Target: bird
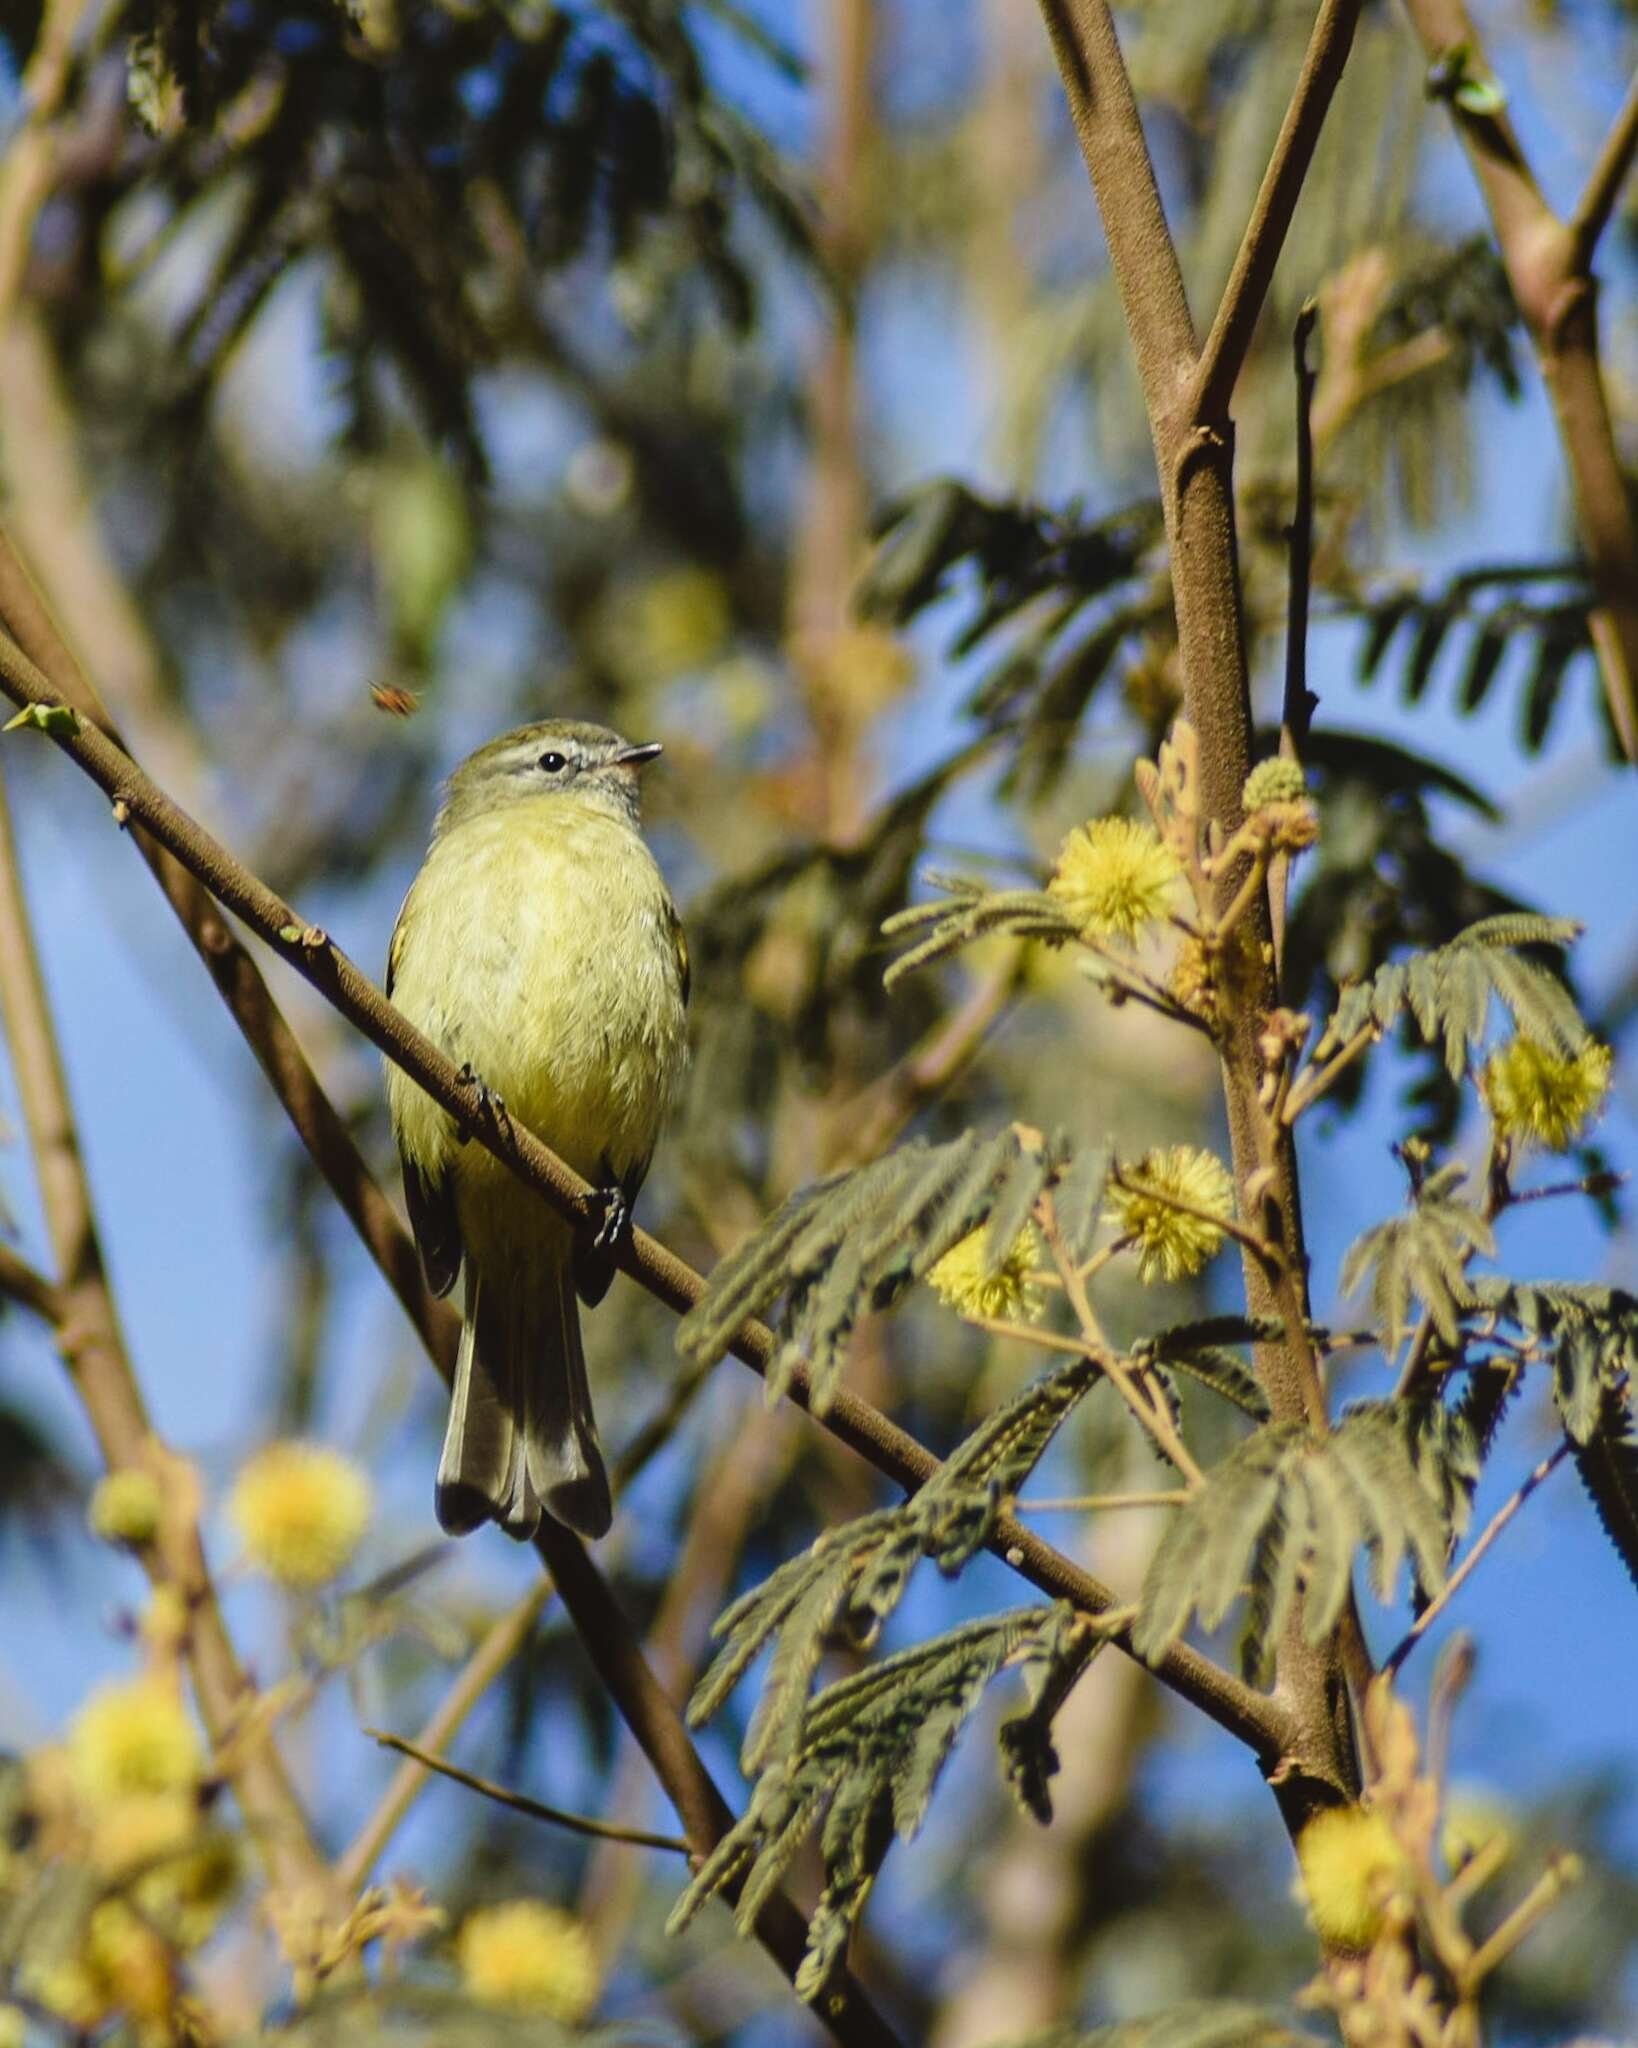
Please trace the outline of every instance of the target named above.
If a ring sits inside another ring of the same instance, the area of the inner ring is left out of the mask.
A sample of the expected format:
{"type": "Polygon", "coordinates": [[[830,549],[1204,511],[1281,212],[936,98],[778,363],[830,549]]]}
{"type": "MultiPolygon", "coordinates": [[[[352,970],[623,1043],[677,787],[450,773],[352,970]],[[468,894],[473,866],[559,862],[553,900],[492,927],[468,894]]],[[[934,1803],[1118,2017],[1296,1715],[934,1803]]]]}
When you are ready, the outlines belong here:
{"type": "Polygon", "coordinates": [[[390,1060],[385,1082],[410,1222],[428,1286],[442,1297],[464,1270],[463,1321],[433,1505],[442,1529],[459,1536],[492,1519],[518,1541],[533,1537],[543,1511],[588,1539],[603,1536],[613,1519],[610,1488],[591,1399],[576,1299],[595,1307],[611,1285],[619,1243],[688,1063],[689,954],[669,888],[640,830],[639,771],[662,752],[593,723],[547,719],[508,731],[470,754],[449,776],[424,861],[407,892],[388,949],[387,993],[403,1015],[483,1088],[491,1115],[523,1124],[598,1191],[595,1214],[577,1226],[552,1209],[390,1060]]]}

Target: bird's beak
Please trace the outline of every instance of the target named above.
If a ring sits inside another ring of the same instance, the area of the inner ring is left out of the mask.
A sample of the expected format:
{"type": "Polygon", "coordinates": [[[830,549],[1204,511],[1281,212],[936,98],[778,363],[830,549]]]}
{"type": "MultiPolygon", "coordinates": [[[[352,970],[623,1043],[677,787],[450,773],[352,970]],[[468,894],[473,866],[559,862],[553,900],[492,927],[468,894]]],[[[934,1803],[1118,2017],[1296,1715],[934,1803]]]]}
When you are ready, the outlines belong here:
{"type": "Polygon", "coordinates": [[[635,768],[656,758],[664,751],[660,742],[651,742],[626,746],[612,757],[613,765],[635,768]]]}

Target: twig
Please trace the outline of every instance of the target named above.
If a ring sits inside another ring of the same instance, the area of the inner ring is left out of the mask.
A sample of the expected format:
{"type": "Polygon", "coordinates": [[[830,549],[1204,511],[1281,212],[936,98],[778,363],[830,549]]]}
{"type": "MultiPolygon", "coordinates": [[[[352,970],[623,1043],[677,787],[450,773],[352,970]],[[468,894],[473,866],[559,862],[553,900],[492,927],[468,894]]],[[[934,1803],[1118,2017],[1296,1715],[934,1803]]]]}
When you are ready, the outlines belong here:
{"type": "Polygon", "coordinates": [[[1038,1220],[1083,1333],[1087,1354],[1094,1359],[1140,1426],[1149,1434],[1162,1455],[1186,1478],[1192,1491],[1204,1485],[1204,1476],[1183,1440],[1164,1401],[1152,1392],[1146,1371],[1128,1372],[1125,1365],[1106,1343],[1085,1284],[1060,1230],[1052,1194],[1048,1190],[1037,1205],[1038,1220]]]}
{"type": "MultiPolygon", "coordinates": [[[[30,1138],[44,1219],[59,1277],[49,1294],[32,1289],[41,1313],[52,1302],[69,1369],[109,1471],[139,1465],[155,1436],[127,1350],[105,1269],[91,1192],[24,898],[4,786],[0,779],[0,1002],[16,1085],[30,1138]]],[[[191,1614],[186,1646],[200,1712],[213,1745],[219,1748],[253,1696],[226,1629],[194,1526],[167,1542],[146,1547],[143,1560],[154,1583],[174,1584],[191,1614]]],[[[235,1772],[242,1808],[276,1886],[330,1889],[330,1874],[309,1830],[305,1814],[271,1742],[246,1748],[235,1772]]]]}
{"type": "Polygon", "coordinates": [[[1279,1272],[1283,1262],[1279,1248],[1235,1219],[1149,1180],[1128,1178],[1118,1162],[1111,1167],[1110,1178],[1114,1185],[1129,1193],[1150,1199],[1175,1212],[1201,1222],[1241,1244],[1266,1272],[1279,1272]]]}
{"type": "MultiPolygon", "coordinates": [[[[476,1083],[464,1082],[452,1063],[402,1017],[338,947],[309,925],[182,811],[104,734],[83,720],[78,729],[54,728],[50,738],[204,885],[272,946],[341,1013],[466,1127],[481,1144],[561,1213],[578,1218],[590,1190],[557,1156],[515,1120],[500,1130],[486,1114],[476,1083]]],[[[1262,1755],[1277,1753],[1287,1728],[1282,1706],[1181,1646],[1155,1667],[1164,1682],[1262,1755]]],[[[841,1389],[827,1405],[822,1424],[897,1484],[913,1491],[940,1470],[939,1460],[872,1405],[841,1389]]],[[[1041,1590],[1096,1614],[1118,1603],[1109,1589],[1011,1518],[1002,1517],[989,1546],[1041,1590]]],[[[620,1266],[661,1303],[681,1314],[704,1292],[702,1276],[640,1228],[621,1245],[620,1266]]],[[[0,689],[19,706],[67,707],[66,697],[15,647],[0,636],[0,689]]],[[[766,1325],[751,1321],[735,1336],[730,1352],[765,1377],[778,1347],[766,1325]]],[[[811,1408],[808,1377],[799,1370],[788,1379],[789,1397],[806,1412],[811,1408]]],[[[427,1344],[446,1374],[452,1354],[427,1344]]],[[[366,1238],[379,1263],[389,1266],[391,1247],[379,1250],[366,1238]]]]}
{"type": "Polygon", "coordinates": [[[1317,303],[1311,299],[1304,304],[1293,327],[1292,342],[1296,392],[1296,481],[1294,513],[1290,529],[1289,595],[1282,721],[1282,754],[1289,748],[1291,758],[1300,759],[1318,701],[1307,684],[1307,647],[1314,517],[1314,501],[1312,408],[1318,373],[1309,360],[1308,348],[1318,321],[1317,303]]]}
{"type": "Polygon", "coordinates": [[[1438,1594],[1408,1630],[1384,1662],[1383,1670],[1395,1674],[1423,1635],[1444,1610],[1510,1520],[1573,1448],[1567,1436],[1539,1463],[1497,1511],[1438,1594]]]}
{"type": "Polygon", "coordinates": [[[0,1294],[21,1304],[50,1325],[61,1325],[64,1311],[60,1290],[42,1274],[8,1246],[0,1241],[0,1294]]]}
{"type": "Polygon", "coordinates": [[[690,1845],[682,1838],[629,1828],[551,1807],[458,1767],[416,1743],[380,1729],[365,1727],[362,1732],[380,1745],[411,1760],[424,1771],[437,1773],[495,1802],[527,1816],[591,1838],[691,1855],[690,1845]]]}
{"type": "Polygon", "coordinates": [[[525,1643],[553,1590],[549,1581],[544,1579],[492,1625],[419,1735],[415,1754],[420,1760],[406,1762],[396,1772],[379,1801],[337,1863],[337,1880],[351,1893],[362,1887],[426,1781],[433,1757],[453,1738],[483,1695],[525,1643]]]}
{"type": "Polygon", "coordinates": [[[1006,1011],[1023,978],[1027,947],[1019,942],[1006,962],[978,983],[965,1002],[938,1026],[928,1039],[837,1114],[834,1127],[844,1144],[822,1163],[826,1171],[876,1158],[923,1106],[941,1093],[976,1057],[993,1027],[1006,1011]]]}
{"type": "Polygon", "coordinates": [[[1638,73],[1630,82],[1621,107],[1602,144],[1584,189],[1569,218],[1572,268],[1581,271],[1589,270],[1598,242],[1610,218],[1638,146],[1638,73]]]}
{"type": "MultiPolygon", "coordinates": [[[[1294,325],[1292,339],[1296,400],[1295,438],[1296,460],[1295,504],[1289,530],[1289,571],[1284,684],[1279,752],[1282,757],[1299,763],[1318,701],[1307,682],[1307,646],[1311,590],[1314,517],[1314,440],[1312,413],[1318,373],[1309,361],[1308,348],[1318,320],[1318,305],[1311,297],[1303,306],[1294,325]]],[[[1292,854],[1281,848],[1270,861],[1268,888],[1276,986],[1284,994],[1285,937],[1292,854]]]]}
{"type": "Polygon", "coordinates": [[[1193,406],[1195,420],[1213,424],[1228,417],[1234,388],[1268,292],[1324,122],[1350,51],[1363,0],[1323,0],[1282,127],[1196,371],[1193,406]]]}

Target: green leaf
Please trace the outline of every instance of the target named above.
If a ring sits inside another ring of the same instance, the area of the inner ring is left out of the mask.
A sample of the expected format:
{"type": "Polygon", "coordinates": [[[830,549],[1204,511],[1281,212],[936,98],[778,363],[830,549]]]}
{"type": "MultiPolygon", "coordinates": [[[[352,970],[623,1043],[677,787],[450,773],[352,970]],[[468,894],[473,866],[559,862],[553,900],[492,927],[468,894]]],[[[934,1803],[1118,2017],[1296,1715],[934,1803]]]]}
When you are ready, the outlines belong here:
{"type": "Polygon", "coordinates": [[[1632,1435],[1629,1417],[1623,1405],[1609,1395],[1598,1428],[1571,1452],[1580,1476],[1602,1525],[1638,1589],[1638,1443],[1632,1435]]]}
{"type": "Polygon", "coordinates": [[[1032,1713],[1057,1707],[1097,1646],[1092,1632],[1066,1601],[975,1621],[837,1681],[814,1696],[797,1741],[759,1777],[746,1812],[707,1858],[673,1909],[667,1929],[679,1931],[711,1896],[743,1882],[736,1915],[742,1933],[749,1931],[757,1907],[822,1817],[820,1849],[824,1881],[795,1988],[805,2000],[817,1997],[833,1972],[893,1838],[908,1839],[919,1829],[942,1769],[989,1683],[1008,1663],[1025,1662],[1035,1676],[1032,1713]]]}
{"type": "Polygon", "coordinates": [[[860,1314],[889,1309],[961,1239],[988,1223],[990,1269],[998,1267],[1043,1190],[1063,1172],[1070,1156],[1062,1142],[1026,1147],[1011,1127],[990,1138],[972,1132],[942,1146],[915,1139],[863,1168],[820,1181],[793,1194],[766,1223],[714,1269],[699,1300],[678,1327],[678,1350],[700,1366],[716,1362],[745,1322],[785,1301],[778,1325],[783,1341],[767,1378],[770,1402],[787,1389],[798,1366],[807,1368],[813,1412],[822,1413],[837,1384],[851,1333],[860,1314]]]}
{"type": "Polygon", "coordinates": [[[1491,997],[1498,999],[1522,1034],[1564,1056],[1574,1056],[1588,1044],[1589,1032],[1558,975],[1519,949],[1530,947],[1562,948],[1578,937],[1582,927],[1569,921],[1511,912],[1477,921],[1445,946],[1383,966],[1369,981],[1346,987],[1309,1060],[1317,1065],[1367,1026],[1385,1034],[1408,1010],[1424,1040],[1442,1045],[1451,1079],[1463,1078],[1486,1031],[1491,997]]]}
{"type": "Polygon", "coordinates": [[[1480,1211],[1453,1198],[1464,1171],[1459,1167],[1445,1167],[1426,1178],[1409,1213],[1388,1220],[1363,1233],[1349,1248],[1342,1264],[1341,1287],[1344,1294],[1352,1294],[1369,1274],[1372,1285],[1372,1306],[1384,1350],[1393,1352],[1409,1329],[1409,1309],[1413,1298],[1422,1304],[1447,1346],[1457,1343],[1462,1313],[1476,1300],[1467,1280],[1466,1267],[1474,1252],[1495,1253],[1494,1231],[1480,1211]]]}
{"type": "Polygon", "coordinates": [[[22,728],[32,728],[53,736],[77,737],[82,729],[79,714],[70,706],[30,703],[17,712],[0,730],[7,733],[22,728]]]}
{"type": "Polygon", "coordinates": [[[1443,1584],[1450,1531],[1444,1508],[1446,1485],[1438,1464],[1424,1453],[1419,1435],[1421,1419],[1409,1403],[1372,1403],[1354,1408],[1322,1439],[1297,1422],[1267,1425],[1236,1447],[1171,1519],[1146,1575],[1133,1640],[1136,1651],[1153,1663],[1171,1649],[1195,1613],[1206,1630],[1217,1627],[1243,1589],[1251,1594],[1240,1648],[1243,1669],[1266,1674],[1304,1581],[1303,1620],[1308,1639],[1317,1641],[1334,1627],[1350,1583],[1353,1560],[1362,1541],[1376,1559],[1378,1587],[1386,1599],[1407,1548],[1414,1554],[1419,1582],[1433,1589],[1443,1584]]]}

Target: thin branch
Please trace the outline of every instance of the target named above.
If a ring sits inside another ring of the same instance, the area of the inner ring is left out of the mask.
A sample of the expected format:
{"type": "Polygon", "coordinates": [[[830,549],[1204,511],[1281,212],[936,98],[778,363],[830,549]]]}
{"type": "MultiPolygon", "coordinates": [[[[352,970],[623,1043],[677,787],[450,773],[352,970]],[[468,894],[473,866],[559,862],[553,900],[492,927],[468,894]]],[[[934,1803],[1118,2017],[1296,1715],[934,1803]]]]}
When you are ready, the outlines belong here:
{"type": "Polygon", "coordinates": [[[1238,1221],[1150,1180],[1130,1180],[1117,1161],[1110,1169],[1110,1180],[1123,1191],[1156,1201],[1161,1206],[1200,1222],[1241,1244],[1267,1273],[1274,1274],[1280,1270],[1283,1262],[1279,1248],[1238,1221]]]}
{"type": "Polygon", "coordinates": [[[1220,424],[1228,418],[1235,385],[1251,343],[1333,97],[1348,57],[1364,0],[1322,0],[1293,94],[1195,375],[1194,418],[1202,424],[1220,424]]]}
{"type": "MultiPolygon", "coordinates": [[[[0,779],[0,1001],[14,1076],[32,1149],[42,1210],[59,1277],[54,1294],[59,1337],[73,1380],[109,1471],[139,1465],[155,1437],[108,1284],[91,1191],[24,896],[4,787],[0,779]]],[[[201,1715],[214,1746],[219,1748],[254,1696],[225,1627],[195,1526],[145,1548],[144,1562],[154,1583],[172,1583],[181,1594],[190,1614],[186,1650],[201,1715]]],[[[271,1741],[245,1748],[234,1774],[241,1805],[275,1886],[331,1892],[330,1872],[311,1834],[304,1811],[271,1741]]],[[[51,1296],[34,1291],[42,1312],[51,1296]]]]}
{"type": "MultiPolygon", "coordinates": [[[[524,1183],[570,1218],[581,1216],[589,1187],[531,1133],[514,1121],[496,1129],[476,1086],[395,1010],[350,959],[250,873],[182,811],[103,733],[83,721],[77,731],[57,728],[50,737],[87,775],[244,921],[524,1183]]],[[[1182,1646],[1155,1667],[1163,1681],[1261,1755],[1277,1753],[1287,1727],[1281,1706],[1182,1646]]],[[[872,1405],[843,1390],[832,1396],[822,1425],[898,1485],[913,1491],[941,1469],[937,1458],[872,1405]]],[[[1096,1614],[1118,1603],[1110,1589],[1012,1519],[1000,1518],[989,1546],[1042,1591],[1096,1614]]],[[[684,1261],[639,1228],[620,1247],[620,1266],[662,1304],[682,1314],[701,1297],[704,1279],[684,1261]]],[[[65,696],[14,646],[0,635],[0,688],[16,705],[69,708],[65,696]]],[[[729,1350],[761,1376],[770,1371],[777,1346],[771,1330],[753,1320],[739,1332],[729,1350]]],[[[811,1408],[806,1372],[796,1372],[788,1382],[789,1397],[806,1412],[811,1408]]],[[[453,1357],[429,1347],[441,1371],[453,1357]]],[[[383,1266],[387,1256],[369,1245],[383,1266]]]]}
{"type": "Polygon", "coordinates": [[[350,1893],[362,1888],[435,1766],[438,1753],[453,1739],[487,1689],[526,1642],[553,1589],[549,1580],[544,1579],[490,1627],[444,1698],[420,1732],[412,1759],[399,1767],[376,1806],[337,1863],[337,1879],[350,1893]]]}
{"type": "Polygon", "coordinates": [[[1441,1590],[1384,1661],[1384,1672],[1396,1673],[1420,1639],[1444,1610],[1502,1531],[1526,1501],[1572,1450],[1571,1440],[1566,1436],[1532,1471],[1501,1506],[1441,1590]]]}
{"type": "Polygon", "coordinates": [[[1634,75],[1619,111],[1604,140],[1585,187],[1569,218],[1572,268],[1588,273],[1600,238],[1611,217],[1621,189],[1638,148],[1638,74],[1634,75]]]}
{"type": "MultiPolygon", "coordinates": [[[[459,1335],[459,1316],[427,1289],[415,1249],[359,1153],[346,1122],[329,1099],[252,958],[199,880],[137,823],[131,834],[301,1141],[441,1370],[451,1371],[459,1335]]],[[[6,535],[0,531],[0,621],[23,652],[60,692],[62,700],[99,726],[118,747],[124,743],[96,691],[69,650],[35,584],[6,535]]]]}
{"type": "Polygon", "coordinates": [[[1300,759],[1319,700],[1307,686],[1307,640],[1311,588],[1314,515],[1314,443],[1312,411],[1318,372],[1309,360],[1309,345],[1318,323],[1318,305],[1310,298],[1303,306],[1293,327],[1292,346],[1296,393],[1296,485],[1293,517],[1290,529],[1289,594],[1282,721],[1282,754],[1289,746],[1291,758],[1300,759]]]}
{"type": "Polygon", "coordinates": [[[63,1322],[64,1310],[61,1292],[51,1281],[4,1243],[0,1241],[0,1294],[27,1308],[48,1324],[56,1326],[63,1322]]]}
{"type": "MultiPolygon", "coordinates": [[[[1511,289],[1528,328],[1550,398],[1572,488],[1576,522],[1599,602],[1589,622],[1611,720],[1628,760],[1638,764],[1638,527],[1622,470],[1599,360],[1595,288],[1582,260],[1576,231],[1558,219],[1544,197],[1504,109],[1475,114],[1452,102],[1454,125],[1487,206],[1511,289]]],[[[1405,0],[1406,9],[1431,64],[1465,48],[1469,65],[1483,65],[1482,47],[1463,0],[1405,0]]]]}
{"type": "MultiPolygon", "coordinates": [[[[1314,438],[1312,416],[1318,374],[1309,360],[1309,344],[1318,321],[1318,304],[1310,297],[1302,307],[1293,328],[1292,343],[1296,401],[1295,436],[1296,465],[1295,502],[1288,533],[1289,567],[1284,683],[1279,751],[1282,757],[1299,763],[1319,700],[1307,684],[1307,653],[1314,527],[1314,438]]],[[[1276,987],[1284,994],[1285,937],[1292,855],[1282,848],[1270,860],[1268,886],[1276,987]]]]}
{"type": "Polygon", "coordinates": [[[379,1729],[367,1727],[362,1732],[383,1747],[405,1756],[423,1771],[436,1773],[514,1811],[590,1838],[691,1855],[690,1845],[683,1838],[624,1827],[551,1807],[460,1768],[414,1742],[379,1729]]]}

